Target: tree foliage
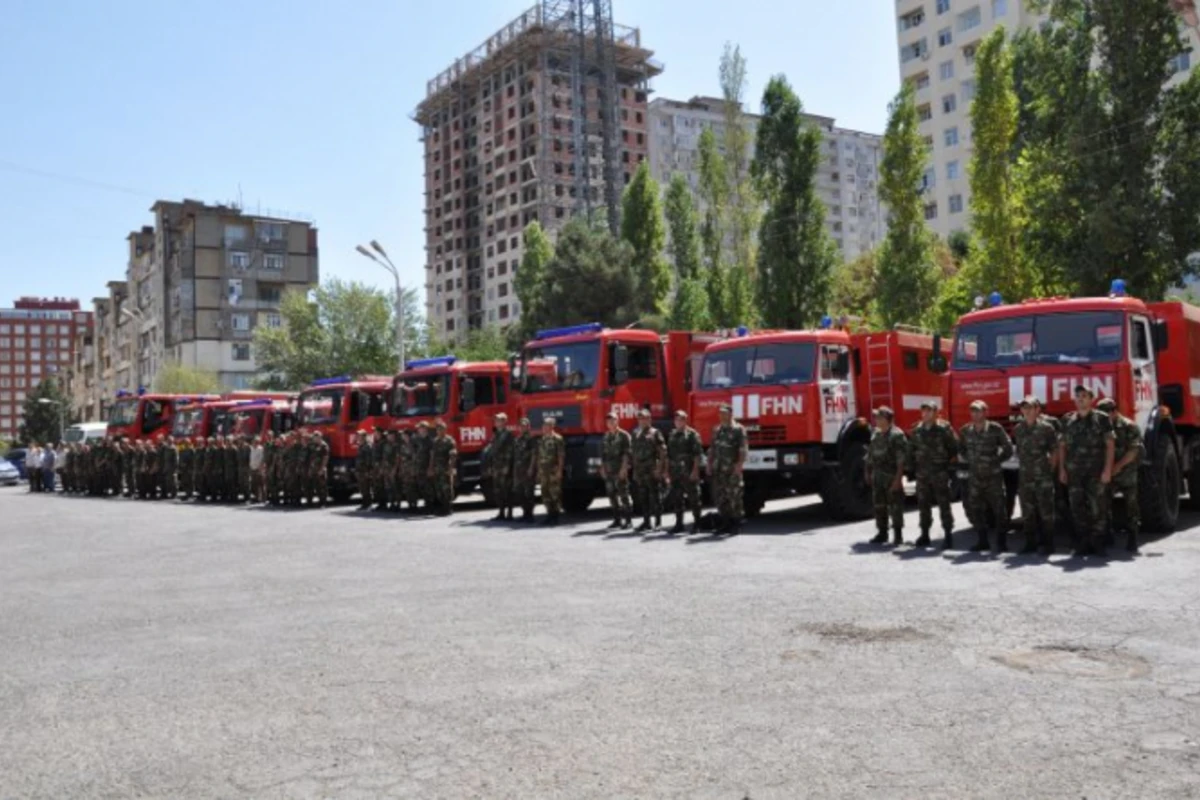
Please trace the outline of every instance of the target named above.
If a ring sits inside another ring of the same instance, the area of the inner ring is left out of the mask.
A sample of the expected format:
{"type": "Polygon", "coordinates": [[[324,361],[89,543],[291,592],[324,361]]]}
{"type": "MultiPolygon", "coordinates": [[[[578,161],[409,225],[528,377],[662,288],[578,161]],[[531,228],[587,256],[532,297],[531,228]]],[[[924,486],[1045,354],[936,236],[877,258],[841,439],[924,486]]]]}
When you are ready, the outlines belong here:
{"type": "Polygon", "coordinates": [[[153,391],[161,393],[176,394],[217,394],[222,392],[224,388],[215,372],[178,363],[168,363],[159,369],[153,380],[153,391]]]}
{"type": "Polygon", "coordinates": [[[61,442],[63,431],[61,426],[64,416],[69,416],[69,399],[63,391],[58,381],[51,378],[44,378],[27,395],[22,405],[22,420],[18,428],[18,441],[27,445],[34,442],[43,444],[61,442]]]}
{"type": "Polygon", "coordinates": [[[539,223],[535,219],[527,225],[523,233],[524,252],[519,269],[514,279],[514,288],[521,305],[521,314],[518,339],[526,338],[535,330],[541,326],[545,316],[543,298],[543,289],[547,268],[554,255],[554,248],[549,237],[539,223]]]}
{"type": "Polygon", "coordinates": [[[659,186],[650,173],[648,163],[643,161],[634,174],[622,197],[621,238],[630,245],[632,253],[632,267],[635,284],[634,304],[638,312],[645,314],[657,314],[665,310],[665,303],[671,287],[670,268],[663,255],[667,233],[663,215],[659,186]]]}
{"type": "Polygon", "coordinates": [[[724,133],[724,154],[728,184],[728,233],[733,264],[746,271],[752,271],[756,263],[756,234],[761,213],[761,206],[750,171],[750,149],[752,138],[744,111],[744,104],[747,79],[747,66],[738,46],[726,43],[719,67],[719,80],[723,99],[724,133]]]}
{"type": "Polygon", "coordinates": [[[427,346],[422,355],[430,357],[453,355],[461,360],[475,362],[504,360],[511,350],[505,331],[497,326],[487,326],[468,331],[465,337],[456,342],[447,342],[431,332],[427,346]]]}
{"type": "Polygon", "coordinates": [[[927,162],[927,151],[918,127],[919,122],[911,84],[906,82],[891,106],[883,144],[884,153],[881,165],[880,197],[891,213],[888,230],[879,258],[877,309],[881,321],[890,328],[898,323],[918,323],[932,303],[938,289],[931,254],[932,237],[925,224],[922,197],[918,190],[927,162]]]}
{"type": "Polygon", "coordinates": [[[834,269],[831,278],[829,307],[832,313],[838,316],[847,315],[861,318],[875,324],[875,302],[877,290],[879,254],[877,250],[865,251],[852,261],[844,262],[834,269]]]}
{"type": "Polygon", "coordinates": [[[679,280],[668,320],[669,328],[673,330],[709,330],[712,326],[712,320],[709,311],[707,290],[701,278],[692,277],[679,280]]]}
{"type": "Polygon", "coordinates": [[[610,235],[607,229],[594,226],[580,216],[565,223],[559,232],[551,260],[546,264],[539,294],[539,313],[535,327],[562,326],[594,321],[613,326],[628,324],[638,317],[634,302],[635,283],[631,269],[633,253],[629,244],[610,235]]]}
{"type": "Polygon", "coordinates": [[[665,196],[665,214],[670,240],[670,252],[675,272],[679,280],[695,278],[700,274],[701,263],[699,229],[697,215],[690,188],[683,174],[676,173],[669,184],[665,196]]]}
{"type": "Polygon", "coordinates": [[[818,131],[803,120],[801,102],[783,75],[770,79],[764,93],[752,172],[759,195],[766,200],[767,208],[760,228],[757,277],[758,307],[763,323],[769,327],[786,328],[810,328],[826,310],[832,271],[838,260],[835,247],[825,228],[825,208],[816,195],[815,181],[820,161],[822,137],[818,131]]]}

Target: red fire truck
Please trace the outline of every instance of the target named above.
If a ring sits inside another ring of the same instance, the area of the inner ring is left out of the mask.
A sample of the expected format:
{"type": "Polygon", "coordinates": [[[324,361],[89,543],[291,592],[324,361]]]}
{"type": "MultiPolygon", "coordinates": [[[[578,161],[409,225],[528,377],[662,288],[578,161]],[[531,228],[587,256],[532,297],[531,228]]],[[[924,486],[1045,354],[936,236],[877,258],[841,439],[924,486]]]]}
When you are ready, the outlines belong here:
{"type": "Polygon", "coordinates": [[[389,427],[388,398],[393,378],[388,376],[364,376],[356,378],[346,375],[337,377],[315,380],[299,394],[296,409],[296,426],[303,431],[317,431],[324,437],[330,449],[328,484],[331,497],[338,502],[344,502],[354,494],[356,483],[354,471],[357,448],[354,438],[360,429],[374,430],[378,427],[389,427]]]}
{"type": "Polygon", "coordinates": [[[108,437],[120,437],[135,441],[160,439],[172,431],[175,417],[181,412],[202,403],[221,399],[215,395],[182,395],[139,392],[135,394],[123,390],[117,392],[117,398],[111,409],[106,433],[108,437]]]}
{"type": "Polygon", "coordinates": [[[675,409],[687,409],[688,395],[697,376],[704,349],[718,338],[715,334],[673,332],[663,335],[647,330],[605,329],[600,323],[540,331],[521,353],[517,374],[520,379],[519,411],[539,430],[545,417],[553,415],[567,446],[563,492],[564,506],[569,513],[585,510],[604,489],[600,476],[601,446],[608,412],[616,412],[624,428],[633,428],[639,411],[649,407],[656,426],[669,430],[675,409]]]}
{"type": "Polygon", "coordinates": [[[495,415],[504,411],[514,423],[517,407],[510,385],[510,365],[505,362],[466,362],[450,356],[407,361],[405,370],[393,379],[391,401],[392,429],[399,430],[414,428],[421,420],[433,425],[438,418],[446,421],[449,435],[458,443],[458,493],[469,493],[481,487],[490,502],[490,491],[482,480],[481,458],[484,447],[490,439],[495,415]]]}
{"type": "Polygon", "coordinates": [[[829,514],[837,519],[865,518],[872,513],[870,490],[866,483],[864,462],[871,431],[869,420],[871,409],[886,405],[895,411],[895,423],[906,429],[920,419],[920,406],[926,399],[941,400],[943,377],[933,370],[934,336],[914,329],[871,332],[838,329],[827,316],[818,330],[749,332],[711,345],[706,352],[700,381],[691,398],[693,423],[707,448],[711,441],[720,405],[730,403],[735,418],[745,425],[750,450],[744,466],[744,509],[748,516],[757,515],[769,498],[791,492],[806,493],[819,492],[829,514]]]}
{"type": "Polygon", "coordinates": [[[176,415],[172,427],[172,436],[178,439],[186,439],[195,442],[219,435],[228,435],[234,432],[231,414],[240,404],[262,401],[269,402],[276,400],[283,401],[294,399],[294,395],[283,392],[257,392],[240,390],[224,394],[218,399],[192,405],[179,411],[176,415]]]}
{"type": "Polygon", "coordinates": [[[267,431],[279,436],[290,431],[295,427],[295,402],[291,399],[272,399],[268,398],[240,401],[227,411],[228,424],[232,434],[246,436],[256,441],[261,440],[267,431]]]}
{"type": "MultiPolygon", "coordinates": [[[[1145,529],[1164,533],[1175,528],[1185,482],[1192,501],[1200,500],[1200,472],[1196,470],[1200,439],[1200,308],[1176,301],[1149,303],[1126,295],[1124,282],[1117,280],[1109,298],[1050,298],[1005,305],[997,293],[990,297],[990,307],[970,312],[959,320],[950,361],[948,381],[950,419],[957,428],[969,422],[969,404],[976,399],[988,402],[989,416],[1011,430],[1015,407],[1026,395],[1037,395],[1051,415],[1060,416],[1074,410],[1073,389],[1078,384],[1090,386],[1098,397],[1112,397],[1123,414],[1135,420],[1143,432],[1147,458],[1141,466],[1138,496],[1145,529]]],[[[1015,458],[1005,465],[1011,494],[1015,492],[1017,463],[1015,458]]]]}

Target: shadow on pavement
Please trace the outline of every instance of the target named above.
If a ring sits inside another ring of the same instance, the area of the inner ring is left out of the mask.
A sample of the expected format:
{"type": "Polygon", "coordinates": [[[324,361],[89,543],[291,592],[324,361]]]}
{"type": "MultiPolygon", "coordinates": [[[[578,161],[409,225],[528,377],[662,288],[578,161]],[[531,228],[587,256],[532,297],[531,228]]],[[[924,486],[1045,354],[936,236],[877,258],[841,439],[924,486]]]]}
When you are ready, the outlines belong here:
{"type": "Polygon", "coordinates": [[[903,550],[895,549],[891,552],[898,560],[907,561],[925,559],[940,558],[943,552],[939,546],[921,548],[913,547],[903,550]]]}

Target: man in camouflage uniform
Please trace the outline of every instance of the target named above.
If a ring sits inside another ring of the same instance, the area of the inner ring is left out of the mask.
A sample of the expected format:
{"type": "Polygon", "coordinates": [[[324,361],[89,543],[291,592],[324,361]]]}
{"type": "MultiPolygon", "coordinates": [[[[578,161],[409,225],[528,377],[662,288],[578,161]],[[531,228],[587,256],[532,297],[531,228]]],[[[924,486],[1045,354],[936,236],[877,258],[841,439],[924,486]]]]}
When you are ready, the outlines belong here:
{"type": "Polygon", "coordinates": [[[373,496],[376,510],[387,510],[393,502],[390,491],[390,474],[394,468],[395,452],[393,434],[380,427],[376,427],[373,472],[374,481],[373,486],[373,496]]]}
{"type": "Polygon", "coordinates": [[[1002,466],[1013,454],[1013,445],[1006,432],[997,422],[987,420],[987,404],[980,399],[970,404],[971,421],[960,430],[961,452],[967,461],[968,473],[967,497],[968,517],[977,529],[979,536],[977,544],[971,548],[971,552],[982,552],[989,548],[989,528],[995,533],[995,543],[992,547],[994,553],[1006,552],[1007,546],[1007,530],[1008,522],[1007,501],[1002,466]]]}
{"type": "Polygon", "coordinates": [[[1090,387],[1079,385],[1074,389],[1077,411],[1067,415],[1060,443],[1059,478],[1067,487],[1077,542],[1076,555],[1083,556],[1099,554],[1107,531],[1103,502],[1111,480],[1115,456],[1115,438],[1110,417],[1102,412],[1093,409],[1094,393],[1090,387]]]}
{"type": "Polygon", "coordinates": [[[565,459],[565,441],[556,431],[556,418],[547,415],[543,419],[542,434],[538,442],[537,457],[537,477],[541,487],[542,501],[546,508],[547,516],[543,521],[542,525],[553,525],[558,522],[562,509],[562,484],[565,459]]]}
{"type": "Polygon", "coordinates": [[[693,534],[697,532],[701,511],[699,484],[700,467],[703,456],[703,447],[698,432],[688,425],[688,416],[685,410],[676,410],[674,428],[667,440],[668,484],[670,489],[669,504],[676,516],[676,522],[670,533],[676,534],[684,532],[684,511],[690,509],[693,515],[693,523],[690,530],[693,534]]]}
{"type": "Polygon", "coordinates": [[[1141,431],[1133,420],[1118,412],[1115,401],[1110,398],[1104,398],[1096,404],[1096,409],[1110,416],[1114,437],[1114,464],[1112,470],[1112,479],[1104,496],[1104,517],[1111,528],[1112,522],[1112,500],[1114,491],[1120,491],[1124,499],[1127,533],[1126,548],[1132,555],[1138,552],[1138,538],[1140,531],[1140,509],[1138,500],[1138,476],[1140,464],[1146,453],[1141,431]]]}
{"type": "Polygon", "coordinates": [[[141,458],[139,469],[141,480],[138,493],[141,499],[152,499],[154,495],[158,465],[158,461],[155,442],[143,441],[141,445],[141,458]]]}
{"type": "Polygon", "coordinates": [[[238,481],[239,475],[239,456],[237,444],[232,436],[224,436],[224,467],[222,473],[222,484],[224,491],[224,501],[229,502],[237,502],[240,494],[238,481]]]}
{"type": "Polygon", "coordinates": [[[278,471],[277,466],[278,444],[273,431],[267,430],[263,437],[263,502],[272,505],[278,505],[278,471]]]}
{"type": "Polygon", "coordinates": [[[457,449],[453,438],[448,435],[446,421],[438,419],[436,423],[436,434],[429,445],[429,466],[427,474],[432,502],[436,513],[440,516],[447,516],[451,514],[454,495],[457,449]]]}
{"type": "Polygon", "coordinates": [[[522,417],[519,423],[519,432],[514,442],[513,455],[513,480],[512,489],[514,505],[520,505],[523,511],[522,521],[532,522],[534,509],[538,444],[538,439],[531,434],[531,422],[528,417],[522,417]]]}
{"type": "Polygon", "coordinates": [[[407,503],[409,511],[415,510],[417,505],[415,463],[413,431],[410,427],[400,431],[398,444],[397,487],[397,507],[402,508],[402,503],[407,503]]]}
{"type": "Polygon", "coordinates": [[[372,504],[374,484],[374,446],[369,432],[365,429],[359,429],[357,437],[357,452],[355,462],[355,473],[356,481],[361,500],[359,510],[369,510],[372,504]]]}
{"type": "Polygon", "coordinates": [[[719,423],[714,429],[708,456],[708,468],[718,515],[717,533],[738,535],[743,514],[743,470],[748,451],[747,437],[744,428],[733,419],[732,405],[722,404],[719,409],[719,423]]]}
{"type": "Polygon", "coordinates": [[[499,510],[494,520],[512,520],[512,506],[513,460],[515,439],[508,425],[508,419],[506,413],[497,413],[494,418],[493,439],[487,446],[484,455],[488,477],[490,481],[494,500],[499,510]]]}
{"type": "Polygon", "coordinates": [[[921,403],[922,420],[913,427],[909,435],[909,463],[915,472],[916,490],[919,512],[920,535],[914,544],[917,548],[931,545],[930,532],[933,521],[933,507],[937,506],[944,535],[942,550],[952,547],[954,520],[951,508],[951,471],[958,452],[958,441],[950,424],[938,416],[938,406],[935,401],[927,400],[921,403]]]}
{"type": "Polygon", "coordinates": [[[417,424],[417,432],[414,442],[415,491],[417,496],[422,502],[427,510],[433,501],[433,497],[428,476],[430,466],[431,450],[433,439],[433,433],[427,422],[422,421],[417,424]]]}
{"type": "Polygon", "coordinates": [[[324,507],[328,498],[327,478],[330,449],[323,437],[318,432],[312,432],[306,454],[306,465],[308,472],[309,495],[310,505],[315,502],[319,507],[324,507]]]}
{"type": "Polygon", "coordinates": [[[234,502],[252,503],[250,465],[250,446],[246,436],[238,436],[235,440],[235,445],[237,456],[236,481],[236,494],[234,502]]]}
{"type": "Polygon", "coordinates": [[[619,529],[632,527],[632,515],[629,482],[632,443],[630,434],[619,427],[618,415],[614,412],[609,412],[606,420],[607,430],[602,441],[601,472],[614,517],[609,529],[619,529]]]}
{"type": "Polygon", "coordinates": [[[902,484],[908,447],[906,436],[894,424],[894,412],[886,405],[874,410],[873,419],[875,427],[871,435],[866,461],[866,477],[871,489],[877,535],[871,540],[871,544],[885,544],[888,540],[889,520],[893,531],[892,544],[897,545],[903,544],[904,507],[904,496],[902,484]]]}
{"type": "Polygon", "coordinates": [[[136,442],[126,441],[122,443],[120,451],[111,450],[106,446],[98,455],[98,493],[102,494],[106,493],[110,480],[109,471],[114,468],[123,479],[124,485],[124,496],[133,498],[136,494],[139,480],[137,465],[139,450],[136,442]]]}
{"type": "Polygon", "coordinates": [[[179,452],[172,437],[168,435],[163,440],[163,445],[160,452],[160,465],[163,496],[167,498],[176,498],[178,490],[177,480],[179,465],[179,452]]]}
{"type": "Polygon", "coordinates": [[[184,438],[179,442],[178,459],[179,497],[183,500],[191,499],[194,489],[194,472],[195,450],[190,439],[184,438]]]}
{"type": "Polygon", "coordinates": [[[288,435],[283,457],[285,503],[291,506],[299,506],[301,501],[302,480],[301,475],[303,456],[301,444],[301,432],[292,430],[288,435]]]}
{"type": "Polygon", "coordinates": [[[1040,399],[1031,395],[1023,399],[1020,408],[1022,419],[1013,429],[1013,438],[1019,463],[1018,493],[1020,498],[1025,544],[1021,552],[1026,555],[1036,551],[1049,556],[1054,550],[1055,522],[1055,479],[1058,451],[1058,434],[1053,424],[1042,416],[1040,399]]]}
{"type": "Polygon", "coordinates": [[[661,486],[665,471],[666,445],[661,433],[651,425],[652,418],[649,409],[643,408],[638,414],[638,426],[632,436],[631,456],[633,471],[634,506],[642,512],[644,518],[642,523],[634,532],[645,532],[661,526],[661,486]],[[652,525],[651,516],[655,519],[652,525]]]}

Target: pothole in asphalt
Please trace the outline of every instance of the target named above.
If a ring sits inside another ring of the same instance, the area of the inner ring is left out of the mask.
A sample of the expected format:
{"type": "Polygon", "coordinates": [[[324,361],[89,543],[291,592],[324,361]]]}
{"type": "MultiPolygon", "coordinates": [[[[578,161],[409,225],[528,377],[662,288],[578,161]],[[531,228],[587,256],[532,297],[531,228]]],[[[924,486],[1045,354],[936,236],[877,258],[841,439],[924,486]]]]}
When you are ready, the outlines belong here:
{"type": "Polygon", "coordinates": [[[1117,648],[1098,649],[1077,645],[1053,645],[1042,645],[993,656],[993,660],[1011,668],[1032,673],[1046,673],[1102,680],[1120,680],[1144,677],[1150,672],[1150,663],[1140,656],[1117,648]]]}
{"type": "Polygon", "coordinates": [[[848,644],[893,643],[923,641],[933,637],[929,634],[908,626],[873,628],[868,628],[849,623],[833,623],[831,624],[806,624],[798,626],[797,631],[816,635],[826,640],[848,644]]]}

